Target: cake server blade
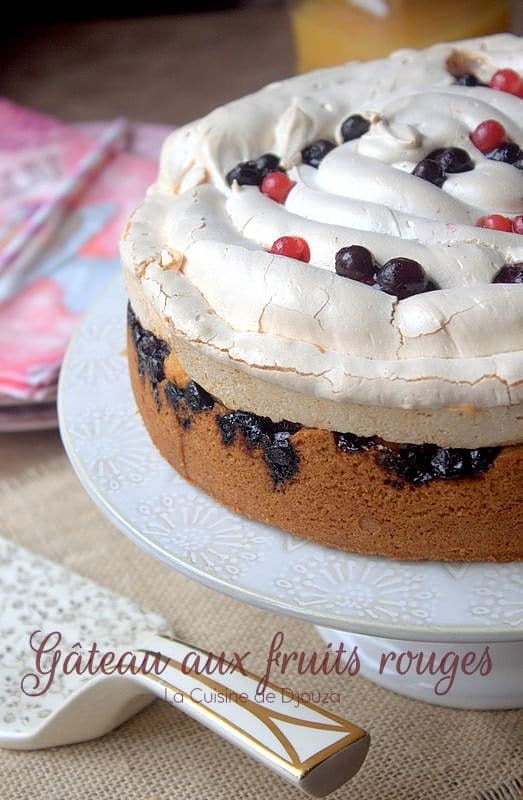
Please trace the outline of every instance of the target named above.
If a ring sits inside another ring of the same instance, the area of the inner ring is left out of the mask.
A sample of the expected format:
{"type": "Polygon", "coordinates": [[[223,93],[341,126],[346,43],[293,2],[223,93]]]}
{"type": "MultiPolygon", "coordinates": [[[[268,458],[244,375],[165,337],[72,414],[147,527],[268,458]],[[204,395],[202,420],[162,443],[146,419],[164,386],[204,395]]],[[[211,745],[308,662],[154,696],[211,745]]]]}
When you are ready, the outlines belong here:
{"type": "Polygon", "coordinates": [[[0,747],[23,750],[53,747],[95,738],[109,732],[158,697],[190,715],[309,794],[323,797],[354,776],[365,759],[370,740],[366,731],[331,712],[307,702],[290,705],[287,691],[269,683],[265,694],[258,691],[259,678],[233,663],[219,660],[206,651],[172,638],[168,622],[159,615],[140,609],[136,604],[0,537],[0,634],[3,644],[0,654],[0,747]],[[184,669],[184,663],[194,663],[197,655],[209,668],[202,674],[184,669]]]}

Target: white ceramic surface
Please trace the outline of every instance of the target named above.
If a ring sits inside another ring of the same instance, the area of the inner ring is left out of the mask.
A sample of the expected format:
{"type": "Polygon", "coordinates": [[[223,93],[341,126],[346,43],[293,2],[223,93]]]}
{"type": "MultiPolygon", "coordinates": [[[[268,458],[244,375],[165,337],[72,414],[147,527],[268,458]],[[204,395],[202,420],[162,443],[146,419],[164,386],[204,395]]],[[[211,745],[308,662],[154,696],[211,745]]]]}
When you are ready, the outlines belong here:
{"type": "Polygon", "coordinates": [[[136,410],[129,383],[125,353],[125,293],[120,278],[96,300],[74,338],[64,362],[59,389],[59,420],[65,447],[83,485],[100,508],[136,543],[186,575],[246,602],[312,622],[316,625],[361,634],[425,642],[490,642],[523,640],[523,563],[502,564],[418,562],[396,562],[384,558],[358,556],[322,547],[231,513],[183,480],[156,452],[136,410]]]}

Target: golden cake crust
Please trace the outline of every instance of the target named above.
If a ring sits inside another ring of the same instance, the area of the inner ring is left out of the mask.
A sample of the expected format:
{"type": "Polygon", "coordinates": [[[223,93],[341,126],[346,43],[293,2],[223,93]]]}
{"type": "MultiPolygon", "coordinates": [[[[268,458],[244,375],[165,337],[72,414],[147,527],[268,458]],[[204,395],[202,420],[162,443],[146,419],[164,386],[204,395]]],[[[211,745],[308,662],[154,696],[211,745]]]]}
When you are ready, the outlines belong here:
{"type": "MultiPolygon", "coordinates": [[[[260,449],[249,447],[242,436],[236,436],[231,444],[224,445],[216,417],[230,410],[217,401],[212,409],[192,414],[175,409],[165,396],[166,377],[154,387],[148,375],[140,376],[133,337],[128,335],[128,347],[131,382],[138,407],[150,436],[161,454],[182,476],[232,510],[321,544],[356,553],[375,554],[406,560],[429,559],[434,560],[507,561],[523,559],[523,499],[519,488],[523,483],[523,445],[504,446],[489,470],[470,478],[435,480],[420,486],[403,484],[402,489],[379,464],[371,451],[347,453],[338,449],[332,431],[303,427],[290,437],[299,459],[299,470],[291,480],[275,484],[260,449]]],[[[168,379],[179,381],[182,373],[172,352],[166,366],[168,379]]]]}

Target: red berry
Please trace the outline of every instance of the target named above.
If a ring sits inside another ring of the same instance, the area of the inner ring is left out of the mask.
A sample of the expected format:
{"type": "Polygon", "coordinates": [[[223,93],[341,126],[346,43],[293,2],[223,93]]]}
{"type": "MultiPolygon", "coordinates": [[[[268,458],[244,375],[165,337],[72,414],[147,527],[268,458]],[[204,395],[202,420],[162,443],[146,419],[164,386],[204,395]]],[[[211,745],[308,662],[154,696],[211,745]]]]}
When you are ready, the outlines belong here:
{"type": "Polygon", "coordinates": [[[284,256],[308,263],[310,260],[310,250],[308,244],[303,238],[291,236],[284,236],[277,239],[273,244],[269,252],[284,256]]]}
{"type": "Polygon", "coordinates": [[[260,187],[262,193],[278,203],[284,203],[291,189],[295,184],[285,173],[278,171],[268,173],[265,177],[264,177],[260,187]]]}
{"type": "Polygon", "coordinates": [[[490,88],[496,89],[505,92],[515,95],[519,97],[523,97],[523,81],[519,74],[514,70],[508,68],[499,70],[494,74],[489,83],[490,88]]]}
{"type": "Polygon", "coordinates": [[[512,224],[513,228],[513,231],[518,234],[523,234],[523,214],[516,216],[513,220],[512,224]]]}
{"type": "Polygon", "coordinates": [[[495,120],[489,119],[480,123],[470,135],[471,142],[484,154],[498,147],[507,140],[506,132],[503,126],[495,120]]]}
{"type": "Polygon", "coordinates": [[[513,231],[513,226],[512,221],[508,218],[499,214],[490,214],[492,215],[485,216],[479,219],[477,225],[480,227],[498,231],[511,232],[513,231]]]}

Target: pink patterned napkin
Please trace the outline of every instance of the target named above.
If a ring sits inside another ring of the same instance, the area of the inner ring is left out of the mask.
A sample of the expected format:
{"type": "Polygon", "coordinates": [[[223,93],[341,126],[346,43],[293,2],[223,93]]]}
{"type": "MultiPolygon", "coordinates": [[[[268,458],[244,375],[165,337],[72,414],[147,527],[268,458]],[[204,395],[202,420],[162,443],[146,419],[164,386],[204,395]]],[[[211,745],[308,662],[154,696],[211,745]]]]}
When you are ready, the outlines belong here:
{"type": "Polygon", "coordinates": [[[94,160],[111,123],[92,123],[73,127],[0,98],[0,404],[41,402],[54,396],[59,369],[73,328],[91,300],[118,270],[118,239],[126,219],[156,175],[159,147],[169,129],[163,126],[123,124],[129,136],[86,172],[81,165],[94,160]],[[36,227],[31,223],[43,212],[44,222],[36,227]],[[12,247],[23,241],[24,247],[12,247]]]}

